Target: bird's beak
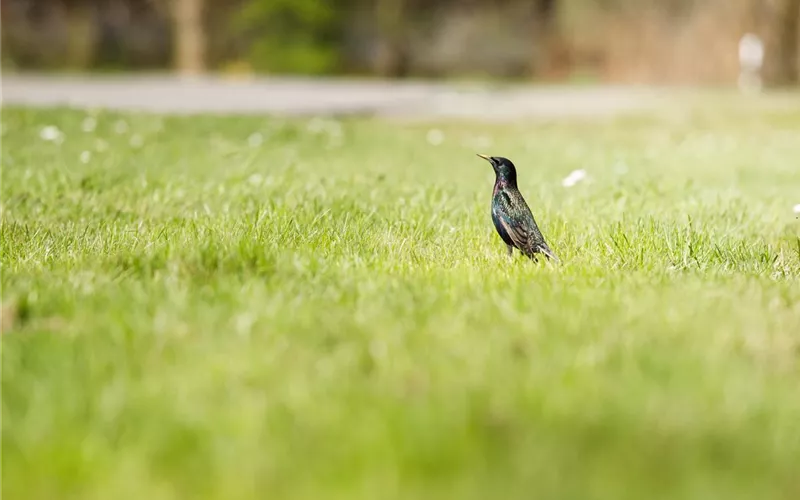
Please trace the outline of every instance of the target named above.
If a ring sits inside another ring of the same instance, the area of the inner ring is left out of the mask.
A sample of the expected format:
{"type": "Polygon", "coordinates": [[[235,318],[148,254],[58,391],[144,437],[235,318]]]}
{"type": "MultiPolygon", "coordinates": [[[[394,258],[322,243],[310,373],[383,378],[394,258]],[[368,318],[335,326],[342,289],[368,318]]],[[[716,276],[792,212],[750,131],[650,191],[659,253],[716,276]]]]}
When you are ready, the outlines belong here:
{"type": "Polygon", "coordinates": [[[491,164],[491,158],[489,156],[482,154],[477,154],[477,156],[482,158],[490,162],[491,164]]]}

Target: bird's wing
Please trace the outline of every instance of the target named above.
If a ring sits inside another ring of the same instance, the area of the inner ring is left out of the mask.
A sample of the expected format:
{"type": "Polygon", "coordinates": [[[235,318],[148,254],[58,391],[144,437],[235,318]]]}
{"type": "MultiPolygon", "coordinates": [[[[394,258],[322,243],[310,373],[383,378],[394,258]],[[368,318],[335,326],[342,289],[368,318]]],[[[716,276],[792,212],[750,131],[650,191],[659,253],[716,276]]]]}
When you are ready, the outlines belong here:
{"type": "Polygon", "coordinates": [[[559,258],[554,254],[547,244],[543,242],[539,245],[538,246],[538,250],[550,259],[554,260],[555,262],[559,263],[561,262],[559,258]]]}
{"type": "Polygon", "coordinates": [[[498,210],[496,214],[498,220],[516,247],[520,249],[525,253],[541,252],[545,256],[558,262],[560,261],[544,241],[538,231],[529,224],[534,219],[527,206],[516,206],[510,197],[504,196],[507,206],[507,210],[498,210]],[[517,218],[510,214],[519,214],[517,218]]]}
{"type": "MultiPolygon", "coordinates": [[[[516,218],[511,215],[516,212],[508,210],[495,210],[495,214],[499,223],[501,224],[506,233],[512,241],[515,247],[522,249],[528,249],[530,245],[532,235],[529,227],[522,218],[516,218]]],[[[511,208],[509,205],[507,208],[511,208]]]]}

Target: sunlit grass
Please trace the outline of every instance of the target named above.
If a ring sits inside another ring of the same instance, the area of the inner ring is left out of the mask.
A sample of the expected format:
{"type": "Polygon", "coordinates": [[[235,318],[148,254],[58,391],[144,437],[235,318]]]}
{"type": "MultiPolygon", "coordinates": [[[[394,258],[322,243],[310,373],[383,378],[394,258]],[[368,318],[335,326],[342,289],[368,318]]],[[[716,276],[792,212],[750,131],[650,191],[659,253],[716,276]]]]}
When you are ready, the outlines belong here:
{"type": "Polygon", "coordinates": [[[9,498],[214,498],[318,498],[793,499],[800,495],[800,223],[792,208],[800,202],[800,112],[720,111],[588,122],[555,122],[508,125],[390,123],[367,120],[170,117],[59,110],[2,110],[3,492],[9,498]],[[550,245],[563,262],[560,266],[509,258],[488,217],[493,173],[475,152],[507,156],[518,165],[521,187],[550,245]],[[574,170],[585,170],[587,177],[561,185],[574,170]]]}

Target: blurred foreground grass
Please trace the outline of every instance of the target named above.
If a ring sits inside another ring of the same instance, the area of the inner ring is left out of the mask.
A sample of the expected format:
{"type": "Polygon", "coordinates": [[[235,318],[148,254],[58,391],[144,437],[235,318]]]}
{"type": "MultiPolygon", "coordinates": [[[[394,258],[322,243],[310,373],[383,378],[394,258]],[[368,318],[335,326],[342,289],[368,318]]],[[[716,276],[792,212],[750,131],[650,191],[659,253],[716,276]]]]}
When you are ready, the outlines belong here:
{"type": "Polygon", "coordinates": [[[800,225],[791,208],[800,201],[800,113],[772,111],[672,113],[667,117],[506,125],[390,123],[360,119],[172,118],[150,115],[4,108],[2,127],[3,491],[5,498],[158,499],[320,498],[791,499],[800,497],[800,225]],[[563,266],[508,260],[488,216],[493,173],[475,152],[507,156],[519,166],[521,189],[563,266]],[[589,179],[565,189],[560,180],[581,167],[589,179]]]}

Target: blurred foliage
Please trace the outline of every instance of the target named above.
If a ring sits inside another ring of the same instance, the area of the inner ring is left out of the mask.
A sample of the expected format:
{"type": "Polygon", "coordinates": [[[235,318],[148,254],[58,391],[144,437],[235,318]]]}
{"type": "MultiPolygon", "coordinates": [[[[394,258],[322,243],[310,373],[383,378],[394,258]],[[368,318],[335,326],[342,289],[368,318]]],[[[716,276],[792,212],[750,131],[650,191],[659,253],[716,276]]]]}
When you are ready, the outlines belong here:
{"type": "Polygon", "coordinates": [[[179,22],[175,7],[192,0],[2,0],[2,55],[5,68],[90,70],[115,69],[134,70],[180,68],[180,33],[201,33],[194,53],[203,53],[202,71],[236,67],[238,72],[320,74],[353,73],[398,77],[411,75],[437,77],[472,75],[534,78],[563,81],[580,74],[603,80],[643,83],[685,82],[732,83],[738,78],[738,41],[745,32],[759,33],[767,45],[764,73],[768,81],[784,83],[798,81],[800,0],[328,0],[195,0],[201,11],[196,22],[179,22]]]}
{"type": "Polygon", "coordinates": [[[284,72],[318,74],[334,72],[339,65],[339,52],[337,48],[337,35],[345,15],[335,0],[251,0],[232,16],[231,23],[234,30],[243,30],[247,39],[251,40],[246,50],[245,56],[254,70],[267,72],[284,72]]]}

